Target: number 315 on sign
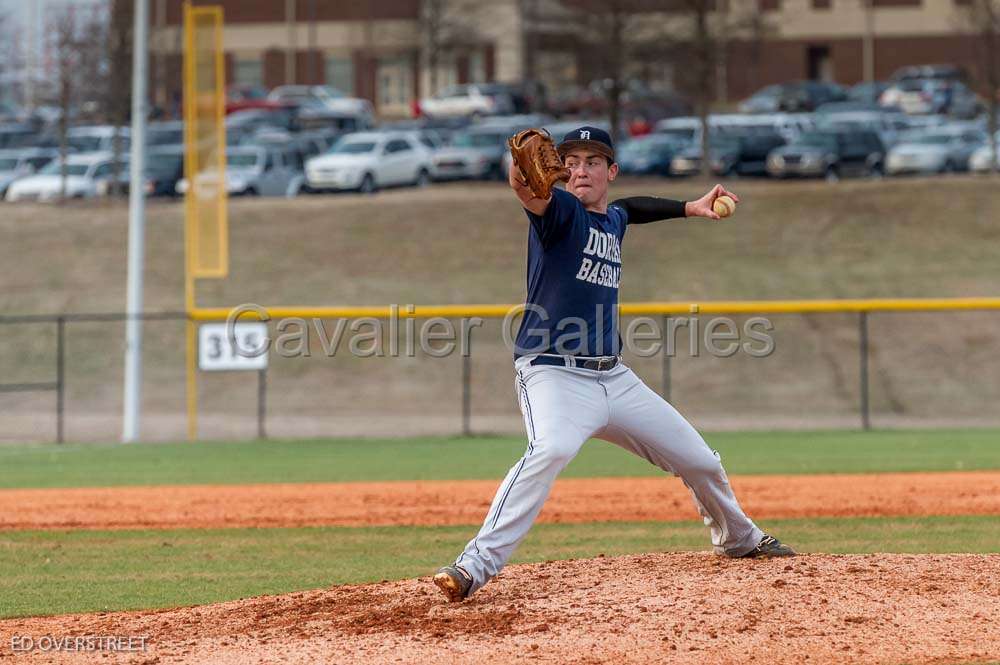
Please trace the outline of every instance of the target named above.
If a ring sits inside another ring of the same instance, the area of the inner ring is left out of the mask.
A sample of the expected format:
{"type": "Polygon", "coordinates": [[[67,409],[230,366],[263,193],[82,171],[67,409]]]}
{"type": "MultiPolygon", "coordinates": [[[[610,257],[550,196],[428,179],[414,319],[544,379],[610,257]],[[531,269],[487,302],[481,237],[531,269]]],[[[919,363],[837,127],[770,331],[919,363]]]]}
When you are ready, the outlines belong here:
{"type": "Polygon", "coordinates": [[[204,371],[241,370],[261,370],[266,368],[268,363],[267,342],[267,324],[262,322],[233,323],[232,332],[237,348],[232,345],[229,332],[225,323],[202,324],[199,328],[199,368],[204,371]]]}

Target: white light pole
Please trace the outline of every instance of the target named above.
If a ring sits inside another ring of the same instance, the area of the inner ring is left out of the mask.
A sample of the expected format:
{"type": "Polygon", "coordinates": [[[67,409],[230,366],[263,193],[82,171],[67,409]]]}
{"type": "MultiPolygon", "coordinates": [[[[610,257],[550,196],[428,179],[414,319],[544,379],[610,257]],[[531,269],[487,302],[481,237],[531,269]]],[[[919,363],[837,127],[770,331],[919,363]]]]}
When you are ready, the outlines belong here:
{"type": "Polygon", "coordinates": [[[148,51],[148,0],[135,0],[134,17],[131,148],[127,282],[127,305],[123,427],[122,442],[133,442],[139,437],[142,372],[142,321],[139,317],[143,310],[143,287],[145,204],[144,178],[145,166],[145,136],[147,109],[148,51]]]}

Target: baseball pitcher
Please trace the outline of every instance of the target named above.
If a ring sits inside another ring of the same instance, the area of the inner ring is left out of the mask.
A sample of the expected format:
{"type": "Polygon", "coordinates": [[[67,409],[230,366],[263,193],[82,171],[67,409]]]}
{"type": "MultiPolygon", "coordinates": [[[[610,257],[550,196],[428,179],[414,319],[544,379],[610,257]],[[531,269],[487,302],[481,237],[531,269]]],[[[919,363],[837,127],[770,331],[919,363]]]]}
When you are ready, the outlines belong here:
{"type": "Polygon", "coordinates": [[[689,489],[709,531],[715,553],[731,557],[793,556],[795,551],[760,530],[740,508],[719,458],[690,423],[621,361],[617,314],[621,260],[620,245],[628,226],[687,216],[720,219],[712,206],[720,196],[738,197],[718,185],[699,199],[686,202],[654,197],[629,197],[608,203],[608,188],[619,172],[610,135],[599,128],[586,126],[568,133],[556,149],[548,135],[528,129],[511,139],[512,163],[508,182],[524,208],[529,221],[526,306],[515,344],[515,387],[528,438],[526,451],[510,470],[498,490],[481,529],[452,564],[441,568],[432,579],[452,603],[467,598],[500,572],[538,515],[556,477],[591,436],[609,441],[680,477],[689,489]],[[565,190],[552,187],[557,181],[567,181],[565,190]]]}

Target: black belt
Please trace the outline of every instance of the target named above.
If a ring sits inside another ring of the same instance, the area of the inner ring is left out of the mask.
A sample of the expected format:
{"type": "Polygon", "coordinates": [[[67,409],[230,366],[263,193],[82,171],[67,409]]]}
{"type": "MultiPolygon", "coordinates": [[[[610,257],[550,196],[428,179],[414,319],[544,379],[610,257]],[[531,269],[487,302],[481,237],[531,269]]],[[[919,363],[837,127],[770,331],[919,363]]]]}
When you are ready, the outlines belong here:
{"type": "Polygon", "coordinates": [[[530,365],[550,365],[583,368],[593,370],[605,371],[614,368],[619,362],[618,356],[606,357],[589,357],[577,356],[573,357],[540,355],[530,360],[530,365]]]}

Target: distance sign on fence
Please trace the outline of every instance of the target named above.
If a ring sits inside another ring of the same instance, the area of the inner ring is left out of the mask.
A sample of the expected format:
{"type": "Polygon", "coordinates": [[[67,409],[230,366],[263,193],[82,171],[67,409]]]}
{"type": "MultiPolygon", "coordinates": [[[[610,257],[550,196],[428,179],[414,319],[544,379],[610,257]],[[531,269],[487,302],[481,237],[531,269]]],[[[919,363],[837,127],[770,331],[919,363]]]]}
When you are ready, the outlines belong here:
{"type": "Polygon", "coordinates": [[[266,346],[267,334],[267,324],[259,322],[234,323],[230,331],[225,323],[202,324],[199,328],[199,368],[204,371],[253,370],[265,370],[269,360],[266,346]]]}

